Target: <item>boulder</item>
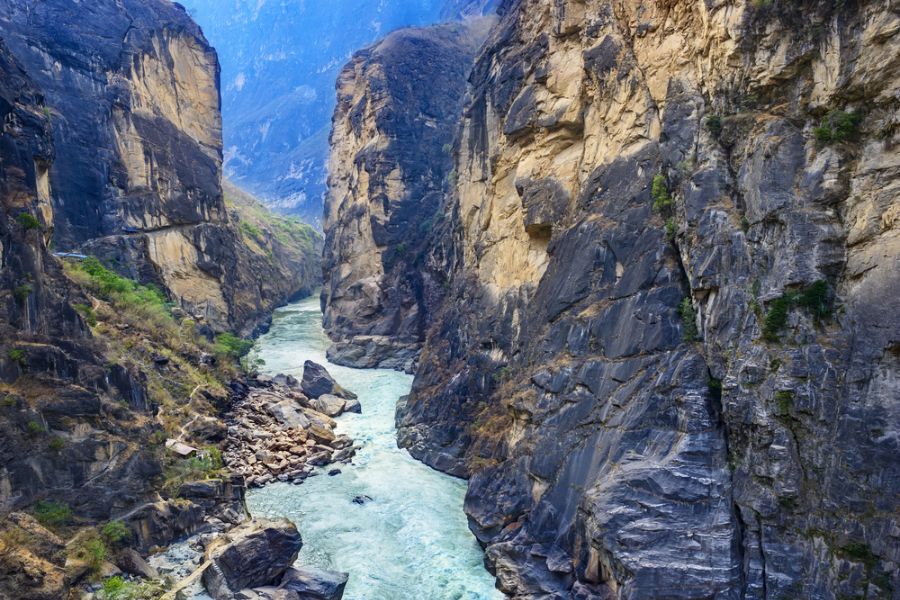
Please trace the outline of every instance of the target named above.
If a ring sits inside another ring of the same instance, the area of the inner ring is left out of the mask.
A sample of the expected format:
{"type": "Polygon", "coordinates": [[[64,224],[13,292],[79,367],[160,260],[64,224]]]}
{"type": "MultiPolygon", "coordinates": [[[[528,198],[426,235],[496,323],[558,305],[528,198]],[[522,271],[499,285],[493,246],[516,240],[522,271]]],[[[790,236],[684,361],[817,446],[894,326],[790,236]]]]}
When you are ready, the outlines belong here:
{"type": "Polygon", "coordinates": [[[346,401],[344,408],[344,412],[360,414],[362,413],[361,405],[358,399],[351,399],[346,401]]]}
{"type": "Polygon", "coordinates": [[[330,417],[337,417],[345,411],[347,400],[331,394],[323,394],[312,401],[312,407],[319,412],[323,413],[330,417]]]}
{"type": "Polygon", "coordinates": [[[115,560],[115,565],[125,573],[146,579],[155,579],[159,577],[159,572],[152,566],[137,552],[133,549],[127,548],[119,552],[115,560]]]}
{"type": "Polygon", "coordinates": [[[304,369],[301,384],[301,388],[304,393],[312,399],[316,399],[325,394],[331,394],[346,399],[356,399],[356,395],[343,388],[337,383],[323,366],[311,361],[304,362],[304,369]]]}
{"type": "Polygon", "coordinates": [[[297,593],[300,598],[311,600],[341,600],[349,577],[348,573],[330,571],[308,567],[302,568],[291,568],[285,574],[279,589],[297,593]]]}
{"type": "Polygon", "coordinates": [[[207,555],[210,564],[201,577],[206,589],[215,600],[232,600],[241,590],[276,585],[297,558],[302,544],[302,539],[295,525],[286,520],[273,521],[265,520],[253,520],[234,529],[219,543],[208,550],[207,555]]]}
{"type": "Polygon", "coordinates": [[[295,402],[291,400],[285,400],[268,406],[267,411],[278,423],[286,427],[306,429],[310,424],[309,420],[295,402]]]}

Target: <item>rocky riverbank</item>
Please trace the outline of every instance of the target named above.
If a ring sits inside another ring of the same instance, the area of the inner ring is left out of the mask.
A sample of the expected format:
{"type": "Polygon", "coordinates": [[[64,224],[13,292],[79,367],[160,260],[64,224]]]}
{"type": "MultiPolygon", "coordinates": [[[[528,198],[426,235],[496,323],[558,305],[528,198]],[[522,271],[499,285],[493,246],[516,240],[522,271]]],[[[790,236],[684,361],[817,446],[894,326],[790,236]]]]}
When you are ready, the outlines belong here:
{"type": "Polygon", "coordinates": [[[229,469],[245,477],[248,487],[261,486],[274,481],[300,483],[313,474],[316,467],[349,462],[357,450],[349,436],[335,434],[336,423],[333,418],[347,412],[360,412],[360,405],[355,395],[339,386],[321,365],[307,361],[302,382],[291,376],[279,375],[275,377],[259,376],[236,388],[237,398],[231,410],[224,417],[228,426],[228,437],[223,460],[229,469]]]}

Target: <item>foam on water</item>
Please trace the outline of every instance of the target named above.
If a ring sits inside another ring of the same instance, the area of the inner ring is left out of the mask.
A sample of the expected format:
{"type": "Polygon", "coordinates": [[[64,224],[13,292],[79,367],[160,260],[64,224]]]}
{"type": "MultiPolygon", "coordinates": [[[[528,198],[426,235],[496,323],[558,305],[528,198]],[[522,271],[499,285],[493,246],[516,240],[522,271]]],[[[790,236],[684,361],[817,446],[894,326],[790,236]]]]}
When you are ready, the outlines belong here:
{"type": "Polygon", "coordinates": [[[359,395],[363,414],[340,416],[338,431],[349,435],[362,447],[351,465],[339,465],[342,474],[331,477],[323,472],[300,485],[276,484],[248,492],[249,509],[256,516],[287,517],[296,523],[305,541],[298,563],[351,573],[344,599],[351,600],[435,600],[503,598],[493,587],[493,579],[483,566],[483,553],[468,529],[462,507],[466,483],[428,468],[397,447],[394,417],[396,401],[410,390],[412,377],[391,370],[357,370],[334,365],[325,360],[327,339],[322,329],[318,299],[309,299],[276,311],[270,332],[259,339],[251,356],[266,361],[260,370],[268,374],[286,373],[300,378],[305,359],[324,364],[339,383],[359,395]],[[356,496],[369,496],[373,500],[361,505],[353,502],[356,496]]]}

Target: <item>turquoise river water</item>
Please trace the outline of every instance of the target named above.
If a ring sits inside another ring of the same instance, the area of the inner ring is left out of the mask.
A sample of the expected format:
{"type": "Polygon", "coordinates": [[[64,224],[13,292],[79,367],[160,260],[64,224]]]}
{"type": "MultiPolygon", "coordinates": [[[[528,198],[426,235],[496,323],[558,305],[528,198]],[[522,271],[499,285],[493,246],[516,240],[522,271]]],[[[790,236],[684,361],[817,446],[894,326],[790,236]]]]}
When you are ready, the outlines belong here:
{"type": "Polygon", "coordinates": [[[351,436],[361,447],[351,465],[339,465],[342,474],[329,477],[324,471],[300,485],[275,484],[248,492],[248,504],[252,515],[289,518],[296,523],[305,542],[297,563],[351,573],[344,598],[348,600],[472,600],[503,598],[493,587],[493,579],[483,566],[483,553],[468,528],[462,507],[466,483],[428,468],[397,447],[394,419],[396,401],[410,390],[412,376],[387,369],[356,370],[332,364],[324,358],[328,341],[322,328],[319,301],[314,297],[277,310],[269,333],[260,337],[250,356],[266,361],[259,369],[266,374],[286,373],[300,378],[305,359],[324,364],[339,383],[359,395],[363,414],[338,417],[338,432],[351,436]],[[369,496],[373,500],[362,505],[353,503],[354,496],[369,496]]]}

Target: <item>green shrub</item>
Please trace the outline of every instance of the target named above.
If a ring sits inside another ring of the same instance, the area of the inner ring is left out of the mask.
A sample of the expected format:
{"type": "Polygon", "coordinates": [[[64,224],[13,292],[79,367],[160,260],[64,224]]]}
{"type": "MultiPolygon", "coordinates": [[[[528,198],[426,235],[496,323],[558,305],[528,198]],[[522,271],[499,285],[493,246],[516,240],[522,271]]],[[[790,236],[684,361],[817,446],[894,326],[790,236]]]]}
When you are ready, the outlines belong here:
{"type": "Polygon", "coordinates": [[[15,397],[10,395],[6,395],[0,399],[0,406],[9,408],[17,406],[17,401],[15,397]]]}
{"type": "Polygon", "coordinates": [[[27,231],[32,230],[41,230],[42,226],[39,220],[35,217],[29,213],[20,213],[17,218],[17,220],[22,227],[27,231]]]}
{"type": "Polygon", "coordinates": [[[766,341],[773,342],[778,342],[780,339],[780,332],[786,325],[789,311],[794,301],[794,296],[789,293],[775,299],[770,303],[769,308],[765,316],[763,326],[763,336],[766,341]]]}
{"type": "Polygon", "coordinates": [[[7,354],[8,359],[23,366],[26,362],[27,358],[25,351],[17,348],[13,348],[8,351],[7,354]]]}
{"type": "Polygon", "coordinates": [[[783,390],[776,392],[774,397],[776,404],[779,416],[785,416],[789,414],[793,404],[794,392],[790,390],[783,390]]]}
{"type": "Polygon", "coordinates": [[[699,334],[696,323],[696,312],[694,308],[690,297],[685,297],[679,306],[678,311],[681,318],[682,328],[682,335],[685,342],[693,342],[697,340],[699,334]]]}
{"type": "Polygon", "coordinates": [[[131,532],[125,524],[121,521],[115,520],[105,524],[101,530],[101,535],[108,545],[114,546],[131,536],[131,532]]]}
{"type": "Polygon", "coordinates": [[[30,436],[35,436],[44,433],[45,429],[43,425],[39,422],[34,420],[29,420],[26,425],[26,430],[30,436]]]}
{"type": "Polygon", "coordinates": [[[828,318],[831,314],[830,288],[827,282],[823,280],[819,280],[797,292],[789,292],[771,301],[763,323],[763,336],[766,341],[773,342],[780,342],[780,332],[786,327],[789,311],[796,306],[806,308],[816,320],[828,318]]]}
{"type": "Polygon", "coordinates": [[[34,516],[36,520],[46,527],[57,527],[66,523],[71,517],[71,510],[68,505],[49,501],[40,501],[34,507],[34,516]]]}
{"type": "Polygon", "coordinates": [[[677,230],[677,226],[674,218],[668,218],[665,223],[666,236],[669,241],[674,241],[676,238],[677,230]]]}
{"type": "Polygon", "coordinates": [[[169,587],[164,581],[147,581],[135,582],[127,581],[118,576],[105,580],[97,596],[101,600],[157,600],[165,594],[169,587]]]}
{"type": "Polygon", "coordinates": [[[827,282],[823,280],[818,280],[804,289],[801,293],[798,299],[798,304],[808,310],[817,319],[824,319],[829,317],[831,313],[829,286],[827,282]]]}
{"type": "Polygon", "coordinates": [[[95,573],[99,572],[108,555],[108,550],[103,540],[98,537],[92,537],[85,540],[76,550],[76,556],[80,559],[86,562],[91,572],[95,573]]]}
{"type": "Polygon", "coordinates": [[[62,437],[55,436],[50,439],[48,446],[51,450],[55,452],[61,451],[65,446],[65,441],[62,437]]]}
{"type": "Polygon", "coordinates": [[[864,117],[859,113],[852,113],[835,109],[826,114],[819,126],[814,129],[814,134],[817,141],[820,145],[824,145],[843,142],[856,137],[859,125],[864,117]]]}
{"type": "Polygon", "coordinates": [[[708,381],[708,389],[712,397],[717,400],[720,401],[722,397],[722,382],[721,380],[710,377],[708,381]]]}
{"type": "Polygon", "coordinates": [[[24,303],[28,298],[32,294],[33,290],[32,286],[28,284],[24,284],[17,286],[14,290],[14,296],[20,303],[24,303]]]}
{"type": "Polygon", "coordinates": [[[226,332],[218,335],[216,338],[215,348],[218,353],[227,355],[237,359],[243,357],[250,351],[253,346],[253,341],[240,338],[231,333],[226,332]]]}
{"type": "Polygon", "coordinates": [[[84,316],[85,320],[89,326],[94,327],[97,325],[97,318],[95,312],[91,306],[86,304],[73,304],[73,308],[75,308],[78,312],[84,316]]]}
{"type": "Polygon", "coordinates": [[[127,583],[119,576],[114,576],[104,581],[99,594],[103,600],[117,600],[121,598],[125,595],[127,583]]]}
{"type": "Polygon", "coordinates": [[[706,128],[714,138],[719,138],[722,131],[722,125],[721,118],[717,115],[709,115],[706,120],[706,128]]]}
{"type": "Polygon", "coordinates": [[[669,192],[665,176],[661,172],[652,179],[651,194],[653,201],[652,209],[656,212],[662,212],[672,205],[672,199],[669,192]]]}

